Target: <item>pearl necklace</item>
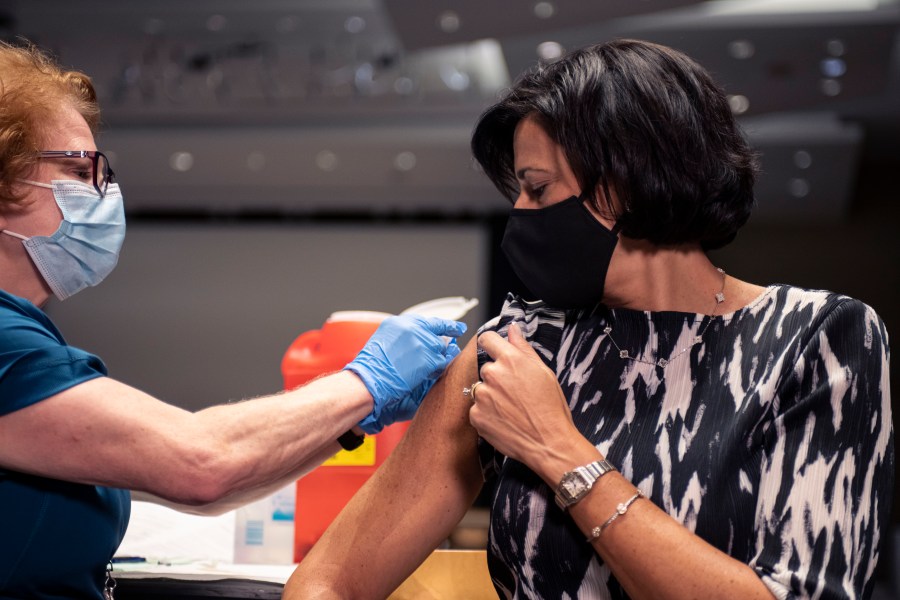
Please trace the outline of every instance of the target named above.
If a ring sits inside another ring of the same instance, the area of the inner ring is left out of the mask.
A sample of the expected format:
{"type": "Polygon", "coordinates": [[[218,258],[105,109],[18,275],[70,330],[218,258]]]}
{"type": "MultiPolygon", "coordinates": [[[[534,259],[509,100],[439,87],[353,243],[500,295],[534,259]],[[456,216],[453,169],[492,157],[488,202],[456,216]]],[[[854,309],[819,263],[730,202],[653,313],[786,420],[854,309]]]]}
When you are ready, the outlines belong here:
{"type": "Polygon", "coordinates": [[[621,348],[611,335],[612,327],[608,324],[603,330],[607,337],[617,350],[620,358],[640,363],[656,366],[664,369],[665,367],[688,351],[694,346],[702,342],[705,332],[709,325],[717,314],[719,307],[725,300],[724,290],[726,277],[725,271],[721,268],[715,268],[722,276],[722,285],[720,291],[714,295],[715,302],[712,313],[708,315],[709,319],[701,328],[695,336],[691,344],[677,351],[670,359],[660,358],[655,361],[649,361],[630,354],[629,351],[621,348]]]}

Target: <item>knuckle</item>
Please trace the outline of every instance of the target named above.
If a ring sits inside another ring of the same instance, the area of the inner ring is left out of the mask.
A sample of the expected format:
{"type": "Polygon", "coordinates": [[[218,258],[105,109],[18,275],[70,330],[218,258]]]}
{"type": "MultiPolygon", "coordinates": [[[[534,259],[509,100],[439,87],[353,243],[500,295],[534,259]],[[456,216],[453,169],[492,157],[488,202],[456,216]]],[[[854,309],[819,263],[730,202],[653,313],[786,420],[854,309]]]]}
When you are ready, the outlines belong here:
{"type": "Polygon", "coordinates": [[[495,369],[494,363],[488,363],[481,367],[480,372],[481,380],[487,381],[493,378],[493,373],[495,369]]]}

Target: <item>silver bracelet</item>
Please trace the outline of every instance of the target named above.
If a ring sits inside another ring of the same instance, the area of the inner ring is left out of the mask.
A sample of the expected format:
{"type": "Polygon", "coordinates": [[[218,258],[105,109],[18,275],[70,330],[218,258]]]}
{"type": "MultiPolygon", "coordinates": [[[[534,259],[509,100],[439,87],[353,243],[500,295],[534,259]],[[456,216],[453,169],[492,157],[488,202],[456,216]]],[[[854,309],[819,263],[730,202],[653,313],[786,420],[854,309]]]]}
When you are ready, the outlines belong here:
{"type": "Polygon", "coordinates": [[[643,493],[637,489],[635,494],[623,503],[618,504],[615,511],[612,516],[601,525],[593,528],[590,533],[590,536],[585,540],[590,543],[597,539],[605,529],[611,525],[616,519],[626,514],[630,506],[638,499],[644,497],[643,493]]]}

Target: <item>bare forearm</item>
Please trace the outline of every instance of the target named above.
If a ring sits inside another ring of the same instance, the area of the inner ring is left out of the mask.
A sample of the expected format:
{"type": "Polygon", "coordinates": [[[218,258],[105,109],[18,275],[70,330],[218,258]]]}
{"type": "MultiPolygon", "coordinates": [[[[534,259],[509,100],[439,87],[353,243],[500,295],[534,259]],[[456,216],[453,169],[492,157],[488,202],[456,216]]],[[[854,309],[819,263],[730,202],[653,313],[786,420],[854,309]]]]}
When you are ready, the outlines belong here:
{"type": "Polygon", "coordinates": [[[185,513],[206,516],[217,516],[269,495],[290,484],[319,466],[323,462],[335,454],[340,448],[338,444],[334,443],[325,446],[323,450],[311,456],[309,460],[288,476],[283,479],[270,482],[257,488],[240,490],[209,503],[193,505],[176,502],[146,492],[132,491],[132,500],[151,502],[185,513]]]}
{"type": "MultiPolygon", "coordinates": [[[[632,505],[626,514],[605,530],[593,545],[631,597],[636,600],[651,599],[682,600],[702,598],[727,600],[731,598],[772,600],[773,596],[756,573],[747,565],[731,557],[702,540],[647,500],[640,500],[632,505]]],[[[572,515],[585,533],[605,521],[616,508],[612,508],[599,519],[587,506],[586,514],[572,515]]],[[[607,482],[624,501],[633,494],[634,486],[620,477],[620,482],[607,482]]]]}
{"type": "MultiPolygon", "coordinates": [[[[668,600],[731,598],[772,600],[772,594],[750,567],[712,546],[677,522],[646,498],[636,501],[593,542],[594,547],[629,594],[635,600],[664,598],[668,600]]],[[[636,487],[617,471],[603,476],[585,498],[569,509],[570,515],[587,538],[593,528],[605,523],[617,510],[617,506],[636,494],[636,487]]],[[[554,490],[564,470],[602,458],[598,450],[585,440],[583,444],[572,443],[565,452],[547,453],[537,469],[545,480],[554,490]]]]}
{"type": "Polygon", "coordinates": [[[337,449],[336,438],[371,411],[372,400],[362,382],[351,373],[343,372],[315,381],[295,391],[192,413],[159,401],[141,391],[108,378],[99,378],[80,384],[39,403],[0,418],[0,466],[17,471],[74,482],[147,492],[173,503],[195,506],[222,501],[237,502],[240,497],[259,497],[271,486],[297,476],[337,449]]]}
{"type": "Polygon", "coordinates": [[[316,380],[301,388],[288,392],[234,404],[211,407],[193,415],[197,426],[213,447],[220,448],[225,459],[221,467],[222,489],[218,502],[237,505],[261,496],[304,474],[338,451],[337,437],[351,428],[371,410],[371,397],[362,382],[350,372],[343,371],[316,380]]]}

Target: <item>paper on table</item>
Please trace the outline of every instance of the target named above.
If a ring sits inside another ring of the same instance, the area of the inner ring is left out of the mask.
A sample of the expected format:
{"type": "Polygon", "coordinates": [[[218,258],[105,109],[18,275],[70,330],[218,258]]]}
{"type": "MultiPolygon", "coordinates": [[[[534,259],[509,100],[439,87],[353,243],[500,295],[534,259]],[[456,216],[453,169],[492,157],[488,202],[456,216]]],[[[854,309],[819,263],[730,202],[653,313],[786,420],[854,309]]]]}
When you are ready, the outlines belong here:
{"type": "Polygon", "coordinates": [[[146,563],[136,563],[114,564],[113,573],[117,578],[143,579],[164,578],[190,581],[214,581],[227,579],[261,581],[282,584],[286,583],[295,569],[296,565],[279,565],[211,563],[206,561],[199,561],[186,564],[169,565],[146,563]]]}
{"type": "Polygon", "coordinates": [[[234,550],[235,512],[231,511],[219,516],[200,516],[183,513],[151,502],[133,501],[129,525],[124,538],[115,556],[139,556],[155,561],[170,562],[188,562],[197,560],[233,562],[234,550]]]}

